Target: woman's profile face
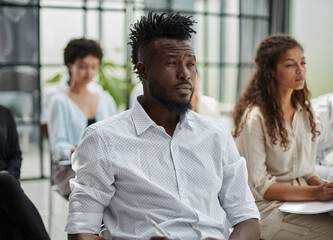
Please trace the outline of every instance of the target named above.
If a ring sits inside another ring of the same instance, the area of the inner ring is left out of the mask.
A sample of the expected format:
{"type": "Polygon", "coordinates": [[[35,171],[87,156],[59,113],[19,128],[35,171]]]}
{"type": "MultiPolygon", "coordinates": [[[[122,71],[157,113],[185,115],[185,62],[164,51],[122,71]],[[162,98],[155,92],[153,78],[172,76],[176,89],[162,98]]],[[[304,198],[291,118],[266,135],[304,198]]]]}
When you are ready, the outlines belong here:
{"type": "Polygon", "coordinates": [[[278,89],[300,90],[304,88],[306,77],[306,63],[305,58],[303,52],[299,47],[295,47],[286,51],[286,52],[282,54],[276,66],[276,70],[272,72],[272,76],[276,82],[278,89]]]}
{"type": "Polygon", "coordinates": [[[87,55],[86,57],[76,59],[74,63],[68,65],[68,68],[71,75],[71,81],[76,84],[87,84],[97,75],[100,62],[99,58],[95,56],[91,55],[87,55]]]}

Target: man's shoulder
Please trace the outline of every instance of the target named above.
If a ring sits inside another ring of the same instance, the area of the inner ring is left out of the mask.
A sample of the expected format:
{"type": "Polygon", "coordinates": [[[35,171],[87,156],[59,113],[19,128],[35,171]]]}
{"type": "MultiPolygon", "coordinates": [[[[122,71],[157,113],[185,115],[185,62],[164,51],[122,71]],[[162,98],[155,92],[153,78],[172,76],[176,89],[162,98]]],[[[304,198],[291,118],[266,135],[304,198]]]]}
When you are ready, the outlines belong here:
{"type": "Polygon", "coordinates": [[[202,129],[211,130],[212,132],[221,131],[225,132],[230,130],[218,119],[214,118],[210,116],[204,115],[192,111],[188,113],[189,121],[193,123],[194,124],[196,129],[202,129]]]}
{"type": "Polygon", "coordinates": [[[99,121],[91,126],[90,128],[94,129],[94,130],[103,135],[104,134],[111,134],[109,133],[115,134],[119,132],[122,132],[123,128],[124,127],[129,124],[130,124],[131,120],[130,110],[126,110],[126,111],[119,113],[99,121]]]}

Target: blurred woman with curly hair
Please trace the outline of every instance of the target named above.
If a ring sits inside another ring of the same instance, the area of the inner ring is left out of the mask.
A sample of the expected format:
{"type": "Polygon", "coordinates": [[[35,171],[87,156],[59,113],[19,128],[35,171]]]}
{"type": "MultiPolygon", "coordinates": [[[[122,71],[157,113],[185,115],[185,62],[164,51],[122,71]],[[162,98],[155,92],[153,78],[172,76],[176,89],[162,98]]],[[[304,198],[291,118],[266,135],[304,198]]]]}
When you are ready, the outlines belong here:
{"type": "Polygon", "coordinates": [[[278,211],[279,206],[285,201],[324,201],[333,199],[333,182],[327,183],[322,181],[315,172],[314,166],[316,151],[316,137],[320,134],[316,130],[316,126],[313,113],[309,101],[310,93],[306,85],[306,63],[303,48],[294,38],[284,34],[276,34],[268,37],[261,42],[255,56],[256,69],[244,92],[238,99],[232,116],[235,128],[233,133],[240,153],[246,158],[249,177],[249,184],[256,201],[257,206],[261,214],[260,228],[262,239],[333,239],[333,219],[329,214],[307,215],[288,214],[278,211]]]}

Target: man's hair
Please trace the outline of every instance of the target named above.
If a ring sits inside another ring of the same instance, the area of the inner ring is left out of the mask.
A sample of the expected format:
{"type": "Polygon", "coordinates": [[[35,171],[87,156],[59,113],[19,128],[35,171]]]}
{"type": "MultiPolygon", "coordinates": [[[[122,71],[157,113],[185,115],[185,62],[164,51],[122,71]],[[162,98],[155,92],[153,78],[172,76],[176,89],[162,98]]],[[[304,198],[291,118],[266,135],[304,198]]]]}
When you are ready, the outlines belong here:
{"type": "Polygon", "coordinates": [[[191,38],[191,34],[196,32],[192,27],[195,22],[192,18],[192,16],[183,16],[178,13],[170,13],[172,14],[163,13],[159,16],[157,13],[149,12],[148,17],[144,16],[133,25],[132,25],[130,30],[131,32],[129,36],[130,42],[128,43],[132,48],[132,62],[134,65],[134,70],[136,70],[136,65],[139,60],[139,55],[142,51],[146,50],[145,48],[156,39],[161,38],[184,40],[191,38]]]}
{"type": "Polygon", "coordinates": [[[92,55],[96,57],[101,61],[103,57],[103,53],[99,43],[93,40],[88,39],[84,38],[79,38],[81,39],[74,39],[70,40],[64,50],[64,61],[65,65],[71,64],[75,62],[78,58],[83,58],[87,56],[88,55],[92,55]]]}

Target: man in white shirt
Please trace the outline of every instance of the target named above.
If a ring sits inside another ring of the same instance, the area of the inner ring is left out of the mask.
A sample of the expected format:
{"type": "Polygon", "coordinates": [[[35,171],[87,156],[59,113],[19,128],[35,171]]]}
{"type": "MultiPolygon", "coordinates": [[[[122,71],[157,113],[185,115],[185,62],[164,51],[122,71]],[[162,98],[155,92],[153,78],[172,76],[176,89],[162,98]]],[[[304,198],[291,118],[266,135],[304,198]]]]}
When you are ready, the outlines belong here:
{"type": "Polygon", "coordinates": [[[143,17],[132,27],[130,37],[132,49],[132,59],[135,69],[143,84],[144,95],[138,98],[132,109],[88,127],[72,159],[76,178],[71,180],[71,190],[68,218],[66,228],[68,239],[104,239],[97,236],[102,221],[111,233],[114,240],[136,239],[149,239],[157,234],[150,221],[152,218],[165,231],[168,238],[179,238],[183,240],[210,239],[259,239],[259,213],[247,183],[247,174],[245,161],[239,154],[229,130],[217,120],[203,116],[191,111],[191,99],[195,86],[196,72],[195,68],[196,58],[190,41],[191,35],[195,31],[191,28],[194,22],[191,18],[177,14],[157,14],[149,13],[147,17],[143,17]],[[228,222],[235,228],[230,237],[228,222]]]}
{"type": "Polygon", "coordinates": [[[316,157],[316,163],[315,167],[318,174],[321,178],[329,181],[333,181],[333,167],[327,162],[326,158],[329,153],[333,151],[333,93],[330,93],[323,95],[311,100],[312,107],[314,111],[316,119],[317,129],[320,133],[320,136],[318,137],[318,141],[316,157]]]}

